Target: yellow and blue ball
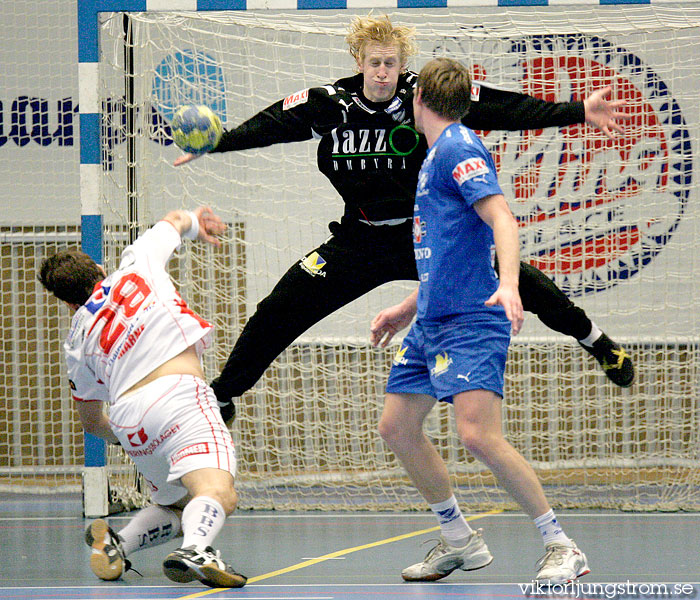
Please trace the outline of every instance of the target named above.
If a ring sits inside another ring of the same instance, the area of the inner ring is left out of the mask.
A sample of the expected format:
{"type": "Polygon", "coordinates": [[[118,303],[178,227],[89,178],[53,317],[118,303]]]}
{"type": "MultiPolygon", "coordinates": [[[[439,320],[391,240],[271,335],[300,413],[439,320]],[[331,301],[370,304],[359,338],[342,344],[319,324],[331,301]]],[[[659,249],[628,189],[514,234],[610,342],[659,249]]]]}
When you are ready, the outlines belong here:
{"type": "Polygon", "coordinates": [[[205,105],[186,105],[178,108],[171,122],[172,137],[176,145],[184,151],[189,153],[200,154],[207,152],[216,147],[223,133],[222,125],[218,116],[205,105]]]}

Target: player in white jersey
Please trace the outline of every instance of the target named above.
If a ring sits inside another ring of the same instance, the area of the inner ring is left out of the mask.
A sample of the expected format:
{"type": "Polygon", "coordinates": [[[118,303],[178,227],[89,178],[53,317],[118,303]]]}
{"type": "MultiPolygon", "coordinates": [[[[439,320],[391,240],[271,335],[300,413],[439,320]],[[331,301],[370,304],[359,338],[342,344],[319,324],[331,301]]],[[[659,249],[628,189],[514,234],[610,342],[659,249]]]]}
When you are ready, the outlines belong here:
{"type": "Polygon", "coordinates": [[[430,147],[419,174],[414,211],[414,247],[420,287],[402,303],[379,313],[372,323],[372,343],[385,345],[393,335],[417,317],[392,365],[379,432],[397,456],[440,522],[441,539],[422,561],[403,570],[402,575],[406,581],[439,580],[458,568],[467,571],[485,567],[494,559],[480,534],[466,523],[453,493],[445,463],[422,431],[423,422],[437,400],[453,403],[458,434],[464,447],[491,470],[499,482],[534,521],[542,534],[546,552],[538,567],[537,580],[550,583],[564,583],[589,572],[586,557],[560,527],[533,469],[503,435],[501,423],[504,372],[510,328],[518,334],[524,316],[518,288],[519,253],[518,226],[497,183],[495,164],[477,136],[459,121],[468,110],[471,86],[468,70],[456,61],[444,58],[429,61],[420,73],[413,101],[416,126],[425,134],[430,147]],[[491,269],[491,248],[494,243],[499,264],[498,280],[491,269]]]}
{"type": "Polygon", "coordinates": [[[209,208],[201,207],[192,212],[173,211],[124,250],[118,270],[109,276],[88,255],[76,250],[65,250],[42,261],[39,279],[44,286],[74,312],[69,334],[64,344],[72,393],[84,430],[110,442],[120,444],[152,488],[153,505],[144,508],[117,534],[102,518],[88,526],[85,538],[92,550],[90,562],[93,572],[103,580],[118,579],[131,565],[127,555],[165,542],[183,532],[183,544],[164,559],[163,570],[169,579],[179,582],[199,581],[213,587],[243,587],[247,579],[225,563],[211,545],[238,501],[234,485],[236,462],[234,443],[221,417],[212,389],[205,382],[200,360],[201,351],[208,345],[212,326],[189,309],[176,290],[166,270],[167,262],[185,237],[220,245],[214,236],[224,231],[224,224],[209,208]],[[102,409],[109,403],[109,417],[102,409]]]}

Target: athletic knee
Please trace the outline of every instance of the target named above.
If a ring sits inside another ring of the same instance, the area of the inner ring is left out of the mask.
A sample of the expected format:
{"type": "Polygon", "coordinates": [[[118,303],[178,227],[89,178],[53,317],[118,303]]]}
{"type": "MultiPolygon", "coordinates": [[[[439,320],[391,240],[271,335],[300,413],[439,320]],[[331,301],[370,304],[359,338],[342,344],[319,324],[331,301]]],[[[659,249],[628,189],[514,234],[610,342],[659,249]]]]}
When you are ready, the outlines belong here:
{"type": "Polygon", "coordinates": [[[475,424],[467,422],[468,423],[458,423],[457,430],[460,441],[465,449],[473,456],[478,459],[484,461],[494,451],[495,451],[503,439],[502,435],[497,435],[487,431],[475,424]]]}
{"type": "Polygon", "coordinates": [[[392,448],[399,448],[406,445],[415,445],[416,441],[422,434],[422,431],[419,427],[416,432],[414,428],[399,420],[382,416],[378,425],[378,431],[383,440],[392,448]]]}
{"type": "Polygon", "coordinates": [[[188,491],[188,499],[193,499],[197,497],[203,496],[211,498],[217,501],[222,507],[227,515],[231,514],[237,506],[238,496],[234,486],[234,479],[231,473],[217,469],[201,469],[189,473],[182,477],[182,482],[188,491]]]}
{"type": "Polygon", "coordinates": [[[395,438],[398,434],[397,424],[393,421],[382,416],[378,424],[377,428],[380,435],[382,439],[390,445],[391,445],[391,440],[395,438]]]}
{"type": "Polygon", "coordinates": [[[200,495],[211,497],[219,503],[227,516],[233,513],[237,505],[238,499],[238,495],[232,484],[231,486],[222,486],[211,488],[208,493],[204,493],[200,495]]]}
{"type": "Polygon", "coordinates": [[[238,495],[235,489],[232,485],[230,489],[226,494],[222,506],[228,516],[233,513],[237,506],[238,500],[238,495]]]}

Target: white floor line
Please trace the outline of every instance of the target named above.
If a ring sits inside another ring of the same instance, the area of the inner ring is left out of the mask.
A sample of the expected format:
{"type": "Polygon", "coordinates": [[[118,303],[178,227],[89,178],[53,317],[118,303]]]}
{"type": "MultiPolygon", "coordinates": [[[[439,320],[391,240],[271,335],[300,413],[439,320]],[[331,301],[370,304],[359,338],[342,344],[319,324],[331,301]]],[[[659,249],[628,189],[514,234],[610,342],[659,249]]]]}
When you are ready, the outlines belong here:
{"type": "MultiPolygon", "coordinates": [[[[423,518],[434,521],[435,517],[430,513],[379,513],[375,514],[357,513],[328,514],[306,513],[301,512],[297,514],[268,514],[254,515],[234,514],[228,519],[297,519],[301,518],[308,519],[353,519],[357,520],[368,519],[380,519],[395,518],[414,519],[423,518]]],[[[578,517],[592,518],[597,517],[632,517],[636,518],[645,517],[679,517],[700,516],[700,513],[679,512],[671,513],[639,512],[625,512],[587,513],[569,512],[565,510],[557,510],[557,514],[567,515],[567,519],[578,517]]],[[[521,518],[529,520],[527,515],[517,512],[508,512],[491,515],[483,518],[521,518]]],[[[484,514],[483,513],[463,514],[467,520],[471,516],[484,514]]]]}
{"type": "MultiPolygon", "coordinates": [[[[375,514],[357,513],[328,514],[306,513],[301,512],[297,514],[235,514],[229,517],[228,520],[247,520],[270,519],[280,520],[289,519],[340,519],[366,520],[373,519],[381,520],[394,519],[425,519],[431,521],[436,518],[431,514],[401,513],[379,513],[375,514]]],[[[700,517],[700,513],[679,512],[669,513],[643,512],[631,512],[581,513],[561,510],[556,514],[565,515],[567,519],[579,517],[586,518],[622,518],[626,517],[635,519],[646,518],[673,518],[700,517]]],[[[84,521],[82,516],[71,516],[55,517],[51,516],[39,517],[0,517],[0,522],[17,521],[84,521]]],[[[507,518],[530,519],[525,514],[514,512],[509,512],[483,517],[496,519],[507,518]]],[[[117,515],[105,517],[111,520],[130,520],[134,515],[117,515]]],[[[470,515],[465,513],[465,518],[469,519],[470,515]]]]}

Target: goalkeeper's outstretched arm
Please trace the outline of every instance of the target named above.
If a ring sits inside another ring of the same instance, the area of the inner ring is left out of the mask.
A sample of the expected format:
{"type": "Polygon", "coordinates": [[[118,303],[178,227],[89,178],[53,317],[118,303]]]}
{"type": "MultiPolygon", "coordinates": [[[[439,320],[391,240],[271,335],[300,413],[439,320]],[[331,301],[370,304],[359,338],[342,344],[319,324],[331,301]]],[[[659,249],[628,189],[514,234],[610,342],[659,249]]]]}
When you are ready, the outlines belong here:
{"type": "MultiPolygon", "coordinates": [[[[277,144],[311,140],[314,134],[314,129],[319,119],[333,123],[343,123],[342,111],[337,103],[332,100],[326,87],[314,87],[304,91],[304,102],[290,108],[286,99],[281,99],[264,109],[234,128],[225,130],[217,146],[207,154],[211,154],[265,147],[277,144]]],[[[179,166],[204,155],[187,153],[175,159],[173,166],[179,166]]]]}

